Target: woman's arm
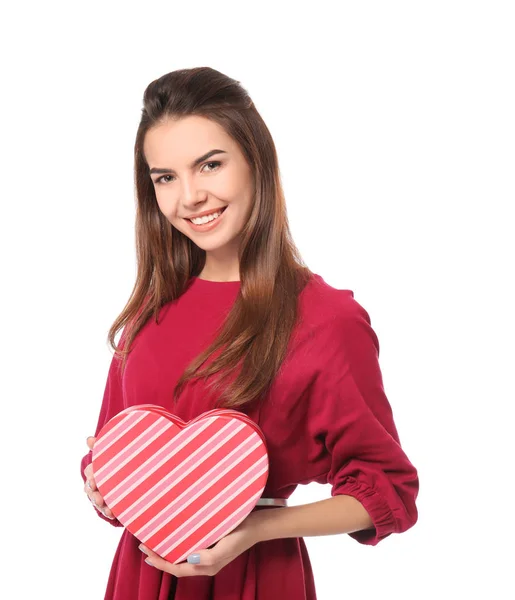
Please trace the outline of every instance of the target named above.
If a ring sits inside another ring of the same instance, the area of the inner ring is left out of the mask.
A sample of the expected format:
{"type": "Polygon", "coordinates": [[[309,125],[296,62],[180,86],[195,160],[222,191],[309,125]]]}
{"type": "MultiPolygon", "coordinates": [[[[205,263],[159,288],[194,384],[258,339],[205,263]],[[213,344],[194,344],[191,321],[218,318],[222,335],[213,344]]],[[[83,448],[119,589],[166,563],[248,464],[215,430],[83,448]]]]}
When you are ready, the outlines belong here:
{"type": "Polygon", "coordinates": [[[317,536],[331,535],[354,532],[374,527],[372,521],[368,513],[360,502],[350,495],[339,495],[327,499],[303,505],[280,508],[268,508],[255,511],[249,515],[251,525],[254,531],[256,542],[264,541],[279,538],[317,536]]]}
{"type": "Polygon", "coordinates": [[[236,529],[223,538],[211,548],[199,550],[188,557],[188,562],[173,564],[165,560],[142,543],[138,548],[148,556],[145,562],[176,577],[206,575],[212,576],[219,572],[222,568],[243,552],[259,542],[279,538],[328,535],[354,531],[371,526],[372,521],[361,503],[351,496],[339,495],[325,500],[300,506],[280,508],[264,508],[251,512],[236,529]]]}

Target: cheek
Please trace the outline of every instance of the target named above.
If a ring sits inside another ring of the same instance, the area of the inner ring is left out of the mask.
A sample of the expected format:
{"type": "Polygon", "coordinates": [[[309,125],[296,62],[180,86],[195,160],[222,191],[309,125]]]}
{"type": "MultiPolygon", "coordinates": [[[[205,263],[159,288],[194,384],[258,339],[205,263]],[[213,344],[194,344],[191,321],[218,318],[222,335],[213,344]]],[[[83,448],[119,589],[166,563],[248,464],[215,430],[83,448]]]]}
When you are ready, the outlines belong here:
{"type": "Polygon", "coordinates": [[[176,202],[173,197],[169,194],[157,190],[155,191],[156,201],[157,205],[162,214],[169,220],[174,219],[174,215],[176,211],[176,202]]]}
{"type": "Polygon", "coordinates": [[[216,177],[215,177],[208,183],[206,183],[206,190],[222,200],[225,200],[229,202],[241,198],[242,190],[242,183],[241,174],[230,169],[226,169],[216,177]]]}

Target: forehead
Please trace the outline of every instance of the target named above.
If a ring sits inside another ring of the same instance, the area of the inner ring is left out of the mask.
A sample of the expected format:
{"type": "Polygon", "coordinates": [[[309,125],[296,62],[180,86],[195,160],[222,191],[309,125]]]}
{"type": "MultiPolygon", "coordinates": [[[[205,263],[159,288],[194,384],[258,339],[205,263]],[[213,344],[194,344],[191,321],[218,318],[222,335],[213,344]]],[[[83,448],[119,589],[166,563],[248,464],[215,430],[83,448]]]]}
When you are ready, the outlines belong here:
{"type": "Polygon", "coordinates": [[[157,166],[170,168],[188,164],[194,159],[214,148],[220,148],[229,152],[235,150],[235,143],[220,125],[204,117],[196,116],[188,116],[175,121],[168,120],[151,128],[146,134],[143,147],[145,157],[150,167],[157,166]]]}

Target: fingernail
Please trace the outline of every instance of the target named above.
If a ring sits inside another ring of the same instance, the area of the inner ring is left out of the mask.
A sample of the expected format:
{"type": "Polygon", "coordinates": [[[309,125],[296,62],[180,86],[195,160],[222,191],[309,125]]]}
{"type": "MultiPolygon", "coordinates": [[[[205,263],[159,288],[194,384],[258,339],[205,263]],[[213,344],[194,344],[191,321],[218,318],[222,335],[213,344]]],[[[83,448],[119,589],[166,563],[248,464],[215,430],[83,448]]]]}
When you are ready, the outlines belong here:
{"type": "Polygon", "coordinates": [[[187,557],[187,562],[191,564],[199,564],[200,562],[200,554],[196,553],[192,554],[187,557]]]}
{"type": "Polygon", "coordinates": [[[150,561],[148,558],[144,560],[146,561],[145,562],[149,565],[153,567],[154,566],[150,561]]]}
{"type": "Polygon", "coordinates": [[[87,485],[91,490],[92,488],[89,480],[87,480],[87,485]]]}
{"type": "Polygon", "coordinates": [[[146,554],[148,555],[148,552],[147,552],[145,547],[141,545],[139,547],[140,551],[141,551],[146,554]]]}

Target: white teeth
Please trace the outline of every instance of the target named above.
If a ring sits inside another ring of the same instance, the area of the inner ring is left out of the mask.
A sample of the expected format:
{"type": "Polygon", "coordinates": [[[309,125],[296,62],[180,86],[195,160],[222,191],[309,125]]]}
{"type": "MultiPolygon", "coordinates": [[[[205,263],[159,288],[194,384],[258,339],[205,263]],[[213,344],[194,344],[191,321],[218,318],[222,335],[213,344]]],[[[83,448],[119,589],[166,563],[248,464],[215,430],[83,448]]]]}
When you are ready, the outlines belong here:
{"type": "Polygon", "coordinates": [[[206,216],[199,218],[191,219],[189,220],[195,224],[201,225],[199,224],[204,224],[213,220],[218,217],[222,214],[222,211],[219,211],[206,216]]]}

